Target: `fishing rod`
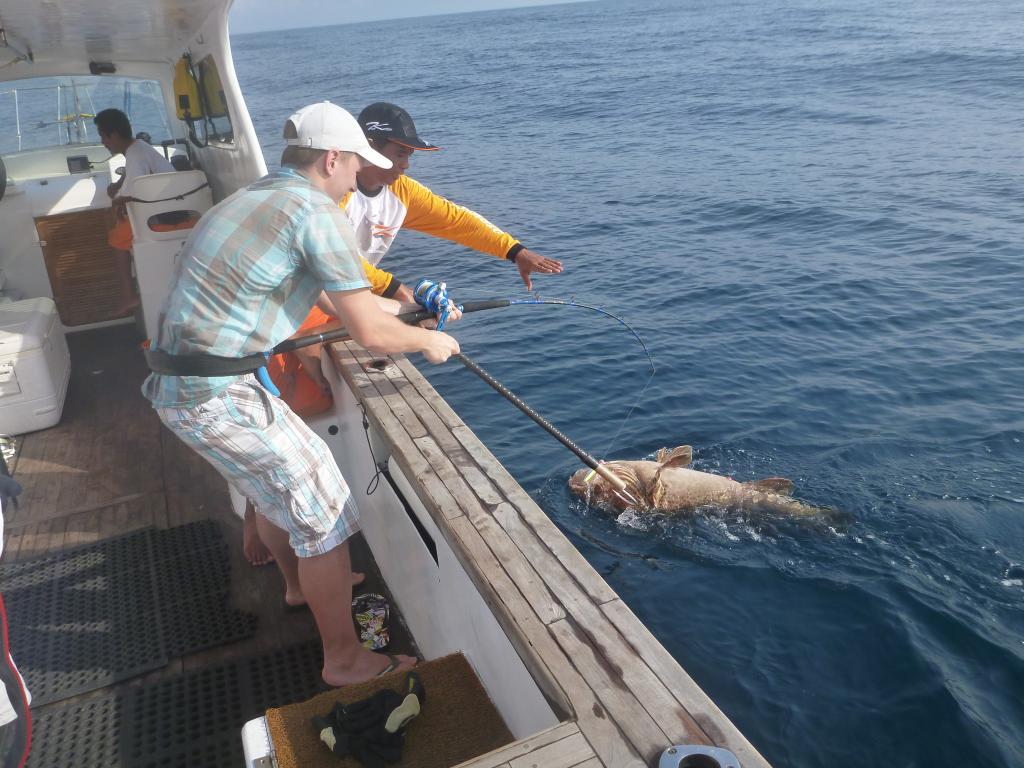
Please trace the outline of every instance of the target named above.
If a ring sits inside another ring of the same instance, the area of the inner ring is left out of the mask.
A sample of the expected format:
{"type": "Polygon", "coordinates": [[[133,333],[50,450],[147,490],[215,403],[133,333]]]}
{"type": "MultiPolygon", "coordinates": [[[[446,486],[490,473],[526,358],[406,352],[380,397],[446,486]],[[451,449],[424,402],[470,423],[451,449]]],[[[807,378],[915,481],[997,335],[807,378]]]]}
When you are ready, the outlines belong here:
{"type": "MultiPolygon", "coordinates": [[[[514,306],[539,305],[574,306],[594,311],[614,319],[627,329],[642,347],[648,359],[653,373],[655,369],[653,358],[647,346],[635,329],[619,316],[603,308],[578,301],[574,298],[568,299],[555,298],[547,299],[536,296],[529,299],[516,299],[506,298],[471,300],[458,305],[463,314],[514,306]]],[[[316,334],[288,339],[275,346],[269,354],[278,354],[318,344],[351,339],[349,332],[344,328],[337,328],[316,334]]],[[[425,308],[397,314],[397,319],[410,324],[433,318],[438,314],[436,309],[425,308]]]]}
{"type": "Polygon", "coordinates": [[[498,380],[465,354],[460,352],[451,356],[484,381],[555,438],[616,489],[617,493],[631,506],[638,507],[638,502],[629,492],[624,481],[616,476],[536,411],[498,380]]]}
{"type": "MultiPolygon", "coordinates": [[[[266,353],[255,353],[239,358],[220,357],[211,355],[191,356],[176,356],[151,347],[145,349],[146,360],[151,370],[159,374],[198,376],[226,376],[257,372],[261,381],[271,393],[276,393],[265,367],[270,356],[318,344],[351,339],[351,334],[343,326],[318,333],[284,340],[266,353]]],[[[458,307],[462,314],[517,305],[557,305],[582,307],[613,318],[627,329],[642,346],[650,364],[653,378],[655,370],[653,358],[644,341],[634,329],[620,317],[602,308],[569,299],[545,299],[536,297],[529,299],[513,299],[505,298],[468,301],[458,307]]],[[[410,324],[439,316],[438,331],[442,328],[447,315],[449,305],[443,283],[440,291],[431,292],[431,301],[422,309],[397,314],[397,319],[410,324]]],[[[437,288],[435,283],[423,280],[417,288],[424,284],[437,288]]]]}
{"type": "MultiPolygon", "coordinates": [[[[626,489],[625,483],[614,475],[490,374],[464,354],[456,354],[455,358],[471,371],[477,375],[558,440],[593,470],[611,484],[626,502],[636,507],[637,502],[626,489]]],[[[636,331],[621,317],[602,308],[570,299],[543,299],[536,295],[529,299],[516,299],[504,298],[467,301],[458,306],[463,314],[518,305],[543,305],[576,306],[598,312],[615,320],[628,330],[643,348],[651,367],[651,375],[641,392],[638,401],[652,381],[656,370],[653,358],[646,344],[636,331]]],[[[396,316],[405,323],[413,323],[434,317],[438,317],[438,331],[442,328],[447,318],[450,306],[445,284],[422,279],[414,290],[414,296],[423,309],[402,313],[396,316]]],[[[273,348],[272,354],[290,351],[312,345],[352,338],[343,327],[311,335],[287,340],[273,348]]],[[[633,405],[609,446],[614,443],[637,404],[633,405]]]]}
{"type": "MultiPolygon", "coordinates": [[[[275,346],[270,353],[250,355],[246,358],[216,360],[216,364],[227,364],[227,368],[215,371],[209,367],[209,359],[202,360],[203,366],[194,370],[184,370],[182,360],[168,361],[162,359],[169,356],[159,350],[147,349],[145,353],[151,369],[159,373],[167,372],[176,375],[233,375],[238,373],[240,364],[244,367],[253,364],[247,371],[255,371],[260,381],[272,394],[279,395],[264,366],[269,356],[315,345],[352,338],[344,327],[318,333],[287,340],[275,346]]],[[[623,480],[618,478],[495,378],[464,354],[460,353],[453,356],[473,373],[477,375],[571,451],[595,472],[607,481],[628,504],[637,507],[637,502],[628,491],[623,480]]],[[[464,313],[468,313],[517,305],[554,305],[583,307],[615,319],[635,337],[645,351],[651,366],[651,380],[655,371],[653,359],[644,341],[634,329],[620,317],[604,309],[570,299],[543,299],[536,297],[529,299],[486,299],[466,302],[458,308],[464,313]]],[[[414,292],[423,309],[399,314],[397,318],[409,324],[437,316],[439,330],[443,327],[451,307],[445,285],[422,279],[414,292]]]]}

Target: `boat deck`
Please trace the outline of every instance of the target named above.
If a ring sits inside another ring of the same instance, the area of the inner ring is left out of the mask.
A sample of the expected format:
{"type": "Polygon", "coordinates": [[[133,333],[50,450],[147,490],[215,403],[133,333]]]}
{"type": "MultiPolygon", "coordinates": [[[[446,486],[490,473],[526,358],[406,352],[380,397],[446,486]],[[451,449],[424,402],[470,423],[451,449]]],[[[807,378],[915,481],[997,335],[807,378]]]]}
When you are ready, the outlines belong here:
{"type": "MultiPolygon", "coordinates": [[[[68,335],[72,374],[61,422],[54,427],[22,436],[10,470],[23,487],[18,506],[5,506],[3,563],[10,563],[85,544],[150,526],[167,528],[208,518],[217,521],[229,546],[232,607],[258,615],[258,630],[249,638],[175,659],[159,670],[128,681],[32,709],[39,716],[50,709],[133,685],[146,685],[237,658],[255,656],[319,637],[310,611],[283,612],[283,582],[275,566],[252,567],[245,561],[242,549],[242,520],[232,511],[225,482],[214,469],[163,427],[139,388],[147,373],[135,326],[123,325],[68,335]]],[[[358,534],[352,541],[353,568],[367,572],[366,590],[387,594],[367,547],[358,534]]],[[[392,648],[401,654],[415,651],[399,620],[391,621],[392,648]]]]}
{"type": "Polygon", "coordinates": [[[713,703],[409,361],[398,356],[393,364],[376,371],[367,352],[353,342],[339,342],[329,346],[332,361],[362,404],[375,431],[387,442],[392,455],[408,478],[415,479],[422,503],[497,619],[563,723],[467,764],[476,768],[557,765],[645,766],[653,764],[669,744],[689,744],[723,747],[732,751],[745,768],[769,764],[713,703]]]}

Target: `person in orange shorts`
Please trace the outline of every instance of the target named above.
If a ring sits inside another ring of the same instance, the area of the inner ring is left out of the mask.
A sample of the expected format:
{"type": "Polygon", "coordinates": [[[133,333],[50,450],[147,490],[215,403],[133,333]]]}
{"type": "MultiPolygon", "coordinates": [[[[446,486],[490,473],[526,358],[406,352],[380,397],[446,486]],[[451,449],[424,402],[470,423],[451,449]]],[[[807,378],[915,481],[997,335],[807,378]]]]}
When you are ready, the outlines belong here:
{"type": "Polygon", "coordinates": [[[123,154],[125,158],[124,173],[118,181],[108,185],[107,194],[111,199],[117,222],[108,235],[108,242],[113,251],[119,282],[119,303],[112,316],[119,317],[129,314],[139,306],[139,300],[132,277],[132,260],[131,251],[133,235],[130,223],[127,217],[126,202],[119,194],[125,183],[138,176],[174,171],[173,166],[159,151],[143,140],[133,138],[131,123],[125,113],[118,109],[110,108],[97,113],[93,120],[103,146],[113,155],[123,154]]]}

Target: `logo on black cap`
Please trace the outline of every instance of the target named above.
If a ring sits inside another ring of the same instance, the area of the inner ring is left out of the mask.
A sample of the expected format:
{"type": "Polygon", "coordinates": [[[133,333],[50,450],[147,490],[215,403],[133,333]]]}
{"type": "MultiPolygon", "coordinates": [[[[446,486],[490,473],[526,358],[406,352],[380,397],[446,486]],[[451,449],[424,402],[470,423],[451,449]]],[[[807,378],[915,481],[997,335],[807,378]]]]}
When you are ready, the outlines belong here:
{"type": "Polygon", "coordinates": [[[438,147],[427,142],[418,136],[413,120],[407,111],[396,105],[385,102],[377,102],[366,107],[358,116],[358,120],[368,138],[383,138],[416,150],[438,150],[438,147]]]}

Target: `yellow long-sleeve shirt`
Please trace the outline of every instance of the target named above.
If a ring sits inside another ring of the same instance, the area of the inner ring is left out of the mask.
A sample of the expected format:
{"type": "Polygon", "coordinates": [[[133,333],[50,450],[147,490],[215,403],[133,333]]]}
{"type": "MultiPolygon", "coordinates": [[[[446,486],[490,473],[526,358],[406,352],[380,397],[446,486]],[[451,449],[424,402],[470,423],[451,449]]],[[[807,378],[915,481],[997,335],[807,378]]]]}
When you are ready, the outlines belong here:
{"type": "Polygon", "coordinates": [[[403,175],[371,197],[361,191],[350,193],[341,203],[355,231],[357,241],[364,256],[364,268],[373,293],[391,297],[401,284],[393,275],[377,266],[403,226],[427,234],[445,239],[500,258],[507,258],[522,247],[514,237],[498,228],[482,216],[435,193],[415,180],[403,175]]]}

